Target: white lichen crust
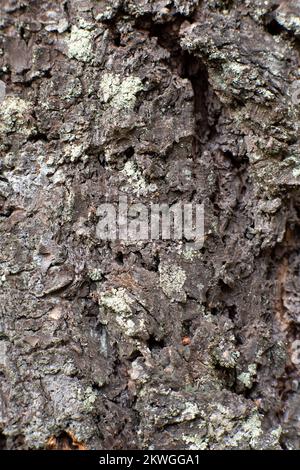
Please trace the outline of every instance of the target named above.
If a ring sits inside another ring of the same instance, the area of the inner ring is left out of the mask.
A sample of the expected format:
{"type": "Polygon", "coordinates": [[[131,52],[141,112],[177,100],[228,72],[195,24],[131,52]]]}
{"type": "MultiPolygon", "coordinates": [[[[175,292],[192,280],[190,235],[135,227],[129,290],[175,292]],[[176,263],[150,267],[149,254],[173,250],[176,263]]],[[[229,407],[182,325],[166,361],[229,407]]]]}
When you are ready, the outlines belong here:
{"type": "Polygon", "coordinates": [[[79,28],[76,26],[72,26],[71,33],[66,41],[67,47],[67,55],[71,58],[73,58],[79,61],[85,62],[89,62],[93,57],[93,33],[85,29],[79,28]]]}
{"type": "Polygon", "coordinates": [[[129,76],[124,78],[120,75],[112,73],[104,73],[100,82],[101,94],[102,94],[103,102],[108,104],[112,107],[118,110],[126,109],[131,110],[134,106],[136,101],[136,97],[137,93],[143,90],[143,86],[142,82],[140,78],[135,76],[129,76]]]}

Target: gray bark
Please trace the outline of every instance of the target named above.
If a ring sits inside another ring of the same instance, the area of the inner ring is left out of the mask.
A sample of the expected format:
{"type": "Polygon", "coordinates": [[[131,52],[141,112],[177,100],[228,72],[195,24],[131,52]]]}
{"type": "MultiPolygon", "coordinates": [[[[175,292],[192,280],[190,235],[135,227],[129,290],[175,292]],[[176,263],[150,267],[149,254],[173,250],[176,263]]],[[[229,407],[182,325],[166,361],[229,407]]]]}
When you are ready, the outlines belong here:
{"type": "Polygon", "coordinates": [[[300,398],[297,347],[300,308],[299,277],[300,156],[299,147],[299,63],[300,1],[262,0],[63,0],[1,0],[0,11],[0,355],[0,445],[5,449],[71,448],[106,449],[299,449],[300,398]],[[120,195],[127,195],[129,203],[205,203],[205,243],[201,249],[187,249],[188,240],[100,241],[96,231],[101,203],[117,203],[120,195]]]}

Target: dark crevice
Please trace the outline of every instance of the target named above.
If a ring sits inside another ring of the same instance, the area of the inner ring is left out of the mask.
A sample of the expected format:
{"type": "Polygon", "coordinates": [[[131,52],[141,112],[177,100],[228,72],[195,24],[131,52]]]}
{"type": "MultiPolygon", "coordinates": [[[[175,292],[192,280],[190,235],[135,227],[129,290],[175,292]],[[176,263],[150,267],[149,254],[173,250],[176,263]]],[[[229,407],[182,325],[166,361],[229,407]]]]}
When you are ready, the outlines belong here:
{"type": "Polygon", "coordinates": [[[232,287],[227,284],[226,283],[223,279],[219,279],[218,282],[218,284],[222,293],[224,294],[228,294],[232,291],[232,287]]]}
{"type": "Polygon", "coordinates": [[[235,305],[231,305],[233,306],[228,306],[227,309],[228,313],[228,317],[233,321],[236,318],[237,314],[237,309],[235,305]]]}
{"type": "Polygon", "coordinates": [[[208,74],[207,69],[201,60],[185,51],[182,56],[182,64],[181,77],[190,80],[194,94],[194,106],[195,128],[195,147],[194,151],[196,155],[200,152],[200,146],[207,142],[210,136],[210,130],[208,112],[208,91],[209,87],[208,80],[208,74]]]}
{"type": "Polygon", "coordinates": [[[126,161],[133,157],[135,152],[133,147],[131,146],[127,148],[124,152],[124,156],[126,160],[126,161]]]}
{"type": "Polygon", "coordinates": [[[49,143],[49,141],[48,137],[45,133],[39,132],[35,133],[37,134],[33,134],[28,137],[28,142],[35,142],[42,141],[48,143],[49,143]]]}
{"type": "Polygon", "coordinates": [[[52,79],[52,73],[50,69],[48,70],[43,71],[43,78],[52,79]]]}
{"type": "Polygon", "coordinates": [[[149,34],[150,37],[156,37],[160,46],[170,51],[173,59],[175,59],[175,53],[182,50],[179,43],[179,31],[182,24],[186,19],[186,18],[178,14],[179,15],[174,15],[174,19],[173,22],[167,23],[153,23],[152,20],[148,26],[149,34]]]}
{"type": "Polygon", "coordinates": [[[105,159],[105,154],[100,154],[98,157],[98,161],[101,167],[104,168],[107,166],[106,157],[105,159]]]}
{"type": "Polygon", "coordinates": [[[155,349],[161,349],[165,347],[165,340],[163,339],[158,340],[155,336],[151,335],[150,336],[146,343],[150,351],[154,350],[155,349]]]}
{"type": "Polygon", "coordinates": [[[112,24],[108,24],[109,37],[115,47],[121,47],[122,45],[122,35],[120,31],[118,31],[117,27],[113,22],[112,24]]]}
{"type": "Polygon", "coordinates": [[[182,324],[182,335],[185,336],[189,336],[191,334],[192,320],[184,320],[182,324]]]}
{"type": "Polygon", "coordinates": [[[139,259],[140,261],[140,265],[144,268],[151,272],[158,272],[158,270],[160,262],[159,254],[157,253],[152,256],[151,264],[149,264],[149,261],[145,262],[141,254],[137,252],[136,255],[139,259]]]}
{"type": "Polygon", "coordinates": [[[5,435],[4,436],[3,432],[0,432],[0,450],[5,450],[7,447],[7,439],[5,435]]]}
{"type": "Polygon", "coordinates": [[[235,369],[225,367],[219,364],[215,364],[214,367],[215,370],[219,380],[220,380],[225,388],[233,392],[236,381],[236,374],[235,369]]]}
{"type": "Polygon", "coordinates": [[[134,350],[130,356],[129,356],[128,360],[131,362],[135,361],[138,357],[142,357],[142,353],[138,350],[135,351],[134,350]]]}
{"type": "Polygon", "coordinates": [[[211,309],[210,307],[210,311],[211,315],[216,316],[220,314],[220,309],[216,307],[212,307],[211,309]]]}
{"type": "Polygon", "coordinates": [[[285,31],[284,27],[279,24],[276,20],[277,19],[273,18],[266,21],[266,28],[269,33],[274,36],[280,35],[283,31],[285,31]]]}
{"type": "Polygon", "coordinates": [[[271,35],[275,36],[279,35],[283,32],[286,31],[284,27],[278,23],[275,16],[275,12],[281,4],[277,3],[272,6],[270,11],[265,14],[263,18],[265,28],[271,35]]]}
{"type": "Polygon", "coordinates": [[[225,6],[226,10],[231,10],[229,9],[233,8],[234,4],[235,4],[235,0],[223,0],[224,8],[225,6]]]}
{"type": "Polygon", "coordinates": [[[1,206],[3,205],[0,205],[0,216],[2,217],[9,218],[11,216],[15,209],[16,208],[11,206],[4,208],[3,209],[4,209],[2,212],[2,207],[1,206]]]}
{"type": "Polygon", "coordinates": [[[121,33],[117,31],[116,30],[113,38],[114,45],[117,47],[120,47],[121,45],[121,33]]]}
{"type": "Polygon", "coordinates": [[[119,265],[123,265],[124,263],[124,257],[122,252],[118,252],[115,259],[116,261],[119,265]]]}
{"type": "Polygon", "coordinates": [[[71,31],[70,13],[69,2],[68,0],[67,0],[65,0],[63,4],[63,9],[69,22],[69,25],[66,31],[66,32],[70,33],[71,31]]]}
{"type": "Polygon", "coordinates": [[[207,68],[201,59],[187,52],[182,50],[179,40],[179,31],[182,23],[188,19],[181,15],[175,14],[173,22],[167,23],[154,23],[150,15],[142,21],[141,17],[136,26],[139,29],[148,31],[150,37],[156,37],[159,45],[170,53],[170,57],[166,60],[170,69],[180,77],[188,79],[191,83],[194,94],[195,141],[194,142],[194,155],[199,155],[201,152],[201,146],[207,142],[215,133],[215,125],[219,115],[209,117],[208,113],[209,85],[207,68]]]}
{"type": "Polygon", "coordinates": [[[233,155],[231,151],[227,150],[224,153],[225,158],[227,158],[231,163],[233,167],[237,169],[241,169],[241,168],[244,164],[249,162],[249,161],[248,157],[245,157],[239,158],[233,155]]]}

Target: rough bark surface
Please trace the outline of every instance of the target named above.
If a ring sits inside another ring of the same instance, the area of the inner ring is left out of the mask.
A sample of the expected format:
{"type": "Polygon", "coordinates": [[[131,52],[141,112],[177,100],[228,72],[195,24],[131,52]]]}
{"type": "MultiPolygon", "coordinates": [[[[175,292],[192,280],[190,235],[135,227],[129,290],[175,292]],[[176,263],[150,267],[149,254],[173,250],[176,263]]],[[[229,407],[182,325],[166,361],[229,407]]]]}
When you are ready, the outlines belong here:
{"type": "Polygon", "coordinates": [[[291,358],[294,341],[299,339],[300,191],[299,108],[295,85],[300,78],[299,58],[300,2],[273,0],[99,0],[1,0],[0,13],[0,155],[0,358],[1,404],[0,411],[1,447],[7,449],[69,448],[110,449],[275,449],[300,447],[300,411],[299,368],[291,358]],[[103,202],[117,202],[122,193],[132,202],[205,203],[205,243],[201,250],[186,248],[186,241],[104,242],[96,238],[97,208],[103,202]]]}

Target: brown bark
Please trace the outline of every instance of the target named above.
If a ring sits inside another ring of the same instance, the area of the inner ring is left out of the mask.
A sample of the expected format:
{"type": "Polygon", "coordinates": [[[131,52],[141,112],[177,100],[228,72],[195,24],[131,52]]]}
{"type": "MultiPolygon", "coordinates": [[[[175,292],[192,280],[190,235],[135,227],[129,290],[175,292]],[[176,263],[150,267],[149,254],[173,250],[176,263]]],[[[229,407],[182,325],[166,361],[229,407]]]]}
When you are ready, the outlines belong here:
{"type": "Polygon", "coordinates": [[[299,400],[297,342],[299,335],[299,206],[300,159],[299,146],[299,59],[300,1],[226,0],[106,0],[66,0],[62,1],[2,0],[0,7],[0,321],[1,448],[9,449],[68,448],[77,449],[266,449],[299,448],[299,400]],[[121,194],[131,203],[158,204],[205,203],[205,243],[201,249],[187,249],[188,240],[104,241],[97,237],[100,204],[117,203],[121,194]]]}

